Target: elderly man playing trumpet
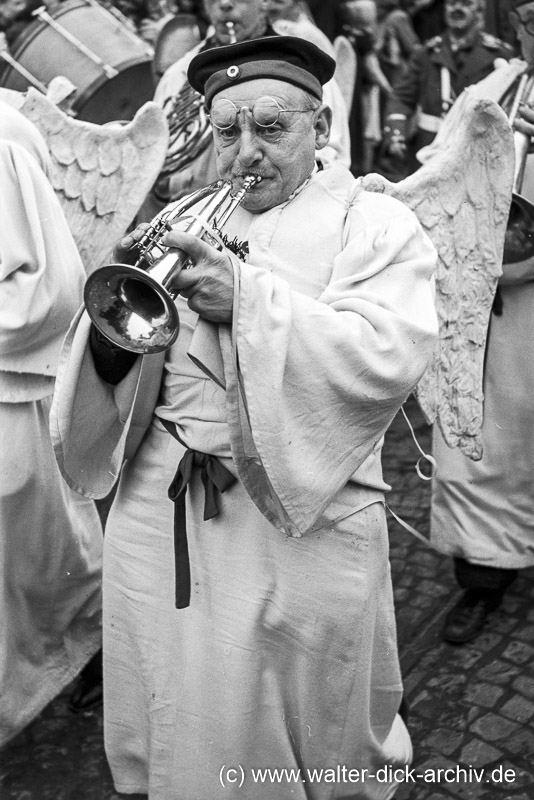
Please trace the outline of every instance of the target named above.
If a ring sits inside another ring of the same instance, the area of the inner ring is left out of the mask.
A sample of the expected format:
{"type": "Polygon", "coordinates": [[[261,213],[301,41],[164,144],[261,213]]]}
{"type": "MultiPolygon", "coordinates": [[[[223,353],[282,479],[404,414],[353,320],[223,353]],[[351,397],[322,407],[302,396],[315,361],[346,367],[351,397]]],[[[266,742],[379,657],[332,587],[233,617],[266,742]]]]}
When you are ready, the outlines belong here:
{"type": "MultiPolygon", "coordinates": [[[[67,339],[53,423],[58,460],[69,483],[90,497],[106,494],[122,471],[105,538],[104,601],[104,663],[106,747],[118,792],[147,794],[151,800],[391,797],[395,788],[394,769],[410,761],[410,739],[398,712],[402,691],[397,654],[380,457],[382,436],[396,412],[427,366],[438,332],[431,285],[436,253],[412,212],[395,199],[363,191],[344,166],[318,170],[314,152],[328,143],[331,110],[322,103],[322,85],[333,75],[334,61],[312,44],[291,37],[271,37],[205,51],[192,60],[188,75],[193,86],[205,96],[213,130],[219,174],[240,190],[249,181],[254,184],[219,234],[220,247],[173,226],[162,241],[170,254],[185,253],[193,267],[179,271],[175,283],[181,330],[174,344],[158,355],[137,356],[108,345],[82,313],[67,339]]],[[[142,229],[121,241],[121,255],[145,235],[142,229]]],[[[191,209],[192,223],[212,227],[191,209]]]]}
{"type": "MultiPolygon", "coordinates": [[[[457,450],[450,450],[436,431],[434,447],[438,470],[433,489],[431,538],[441,550],[454,557],[456,577],[463,593],[446,618],[443,635],[447,641],[458,644],[472,640],[481,632],[489,614],[497,608],[519,569],[534,566],[534,493],[532,479],[534,464],[534,370],[532,364],[534,332],[531,322],[534,294],[534,207],[524,216],[519,205],[513,204],[505,241],[503,271],[490,323],[485,356],[484,391],[483,456],[479,462],[470,461],[457,450]]],[[[500,103],[513,125],[516,150],[516,192],[534,202],[534,163],[529,153],[534,130],[534,2],[515,0],[511,17],[520,43],[523,59],[514,59],[465,92],[500,103]]],[[[425,162],[447,142],[448,133],[453,130],[467,98],[465,93],[455,104],[433,144],[419,153],[425,162]]]]}

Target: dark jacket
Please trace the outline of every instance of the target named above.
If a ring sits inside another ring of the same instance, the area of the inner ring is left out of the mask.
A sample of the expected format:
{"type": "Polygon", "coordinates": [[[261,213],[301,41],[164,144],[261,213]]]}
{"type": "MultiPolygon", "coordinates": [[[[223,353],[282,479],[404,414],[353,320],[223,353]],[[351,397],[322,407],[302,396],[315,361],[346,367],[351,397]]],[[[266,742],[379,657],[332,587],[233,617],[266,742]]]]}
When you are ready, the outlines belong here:
{"type": "Polygon", "coordinates": [[[405,72],[394,85],[394,94],[387,102],[385,114],[386,138],[394,128],[406,136],[408,131],[408,120],[419,107],[420,113],[415,145],[417,149],[431,142],[435,136],[442,118],[454,100],[466,87],[483,79],[495,69],[499,59],[509,60],[515,53],[509,45],[486,33],[480,32],[469,45],[453,53],[447,33],[433,38],[417,48],[409,62],[405,72]],[[450,77],[451,93],[449,97],[442,97],[442,67],[446,68],[450,77]]]}

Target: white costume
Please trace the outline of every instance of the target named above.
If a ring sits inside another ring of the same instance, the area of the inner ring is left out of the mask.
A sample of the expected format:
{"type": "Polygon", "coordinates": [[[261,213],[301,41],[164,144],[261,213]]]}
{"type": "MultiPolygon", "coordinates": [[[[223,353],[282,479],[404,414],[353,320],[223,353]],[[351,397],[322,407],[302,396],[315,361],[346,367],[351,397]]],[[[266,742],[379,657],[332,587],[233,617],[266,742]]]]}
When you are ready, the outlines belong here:
{"type": "Polygon", "coordinates": [[[127,460],[106,530],[104,580],[104,672],[106,748],[118,791],[148,793],[151,800],[296,799],[391,798],[395,786],[370,777],[356,784],[306,780],[306,769],[343,766],[369,770],[410,760],[409,737],[397,713],[402,691],[397,654],[380,457],[383,432],[427,365],[438,332],[430,285],[436,254],[413,214],[395,199],[363,192],[344,167],[317,172],[285,203],[257,216],[239,208],[224,231],[250,243],[249,264],[234,258],[236,287],[233,326],[200,322],[179,297],[182,332],[167,355],[140,358],[116,388],[96,377],[87,344],[89,321],[83,314],[69,335],[56,396],[53,427],[59,464],[70,483],[89,496],[105,495],[121,466],[126,438],[127,460]],[[187,491],[187,519],[192,585],[190,607],[174,610],[173,509],[166,492],[185,449],[163,428],[162,421],[174,422],[187,447],[214,456],[239,480],[220,497],[221,514],[205,522],[202,483],[197,468],[187,491]],[[270,767],[302,770],[299,779],[257,780],[251,770],[270,767]],[[224,767],[243,771],[244,784],[225,778],[224,767]]]}
{"type": "MultiPolygon", "coordinates": [[[[433,489],[431,528],[432,541],[444,552],[481,566],[509,569],[528,567],[534,565],[534,487],[532,477],[534,466],[534,333],[531,320],[534,297],[534,258],[505,267],[498,287],[502,300],[502,316],[492,313],[486,350],[484,390],[483,458],[478,462],[470,461],[457,450],[448,449],[437,430],[434,437],[434,454],[437,459],[438,470],[433,489]]],[[[525,62],[515,59],[465,92],[497,101],[508,111],[519,77],[528,68],[525,62]]],[[[534,158],[528,156],[522,192],[529,200],[534,201],[534,158]]],[[[441,132],[433,144],[422,153],[425,160],[441,146],[441,132]]],[[[462,98],[458,99],[451,113],[460,114],[462,98]]]]}
{"type": "Polygon", "coordinates": [[[0,588],[2,608],[0,638],[0,746],[21,730],[69,683],[101,645],[101,603],[100,590],[102,531],[94,503],[73,493],[62,480],[53,453],[48,430],[48,418],[60,348],[71,319],[80,304],[85,273],[57,199],[47,176],[52,173],[46,145],[37,130],[19,112],[0,102],[0,365],[0,588]]]}

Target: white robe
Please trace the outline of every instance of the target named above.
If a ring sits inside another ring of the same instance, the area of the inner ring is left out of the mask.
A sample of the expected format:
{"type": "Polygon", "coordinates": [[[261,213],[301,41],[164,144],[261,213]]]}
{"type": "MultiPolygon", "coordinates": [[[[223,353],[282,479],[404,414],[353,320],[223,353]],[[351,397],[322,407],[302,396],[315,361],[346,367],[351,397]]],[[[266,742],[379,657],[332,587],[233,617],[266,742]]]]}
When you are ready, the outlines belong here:
{"type": "Polygon", "coordinates": [[[101,595],[100,591],[102,536],[100,521],[93,502],[75,494],[61,479],[49,437],[49,413],[61,343],[81,299],[85,273],[58,201],[46,175],[52,172],[45,144],[35,128],[16,111],[0,101],[0,453],[0,601],[2,605],[0,637],[0,746],[19,732],[70,682],[101,644],[101,595]]]}
{"type": "Polygon", "coordinates": [[[71,330],[62,359],[53,423],[57,457],[67,479],[86,495],[105,493],[121,465],[126,436],[141,437],[144,404],[151,425],[138,450],[130,448],[106,532],[104,580],[104,643],[106,748],[118,791],[148,793],[151,800],[368,798],[390,798],[395,785],[371,777],[356,784],[284,779],[256,782],[252,769],[271,767],[306,770],[344,766],[374,772],[385,764],[403,764],[411,758],[408,734],[396,715],[402,691],[397,655],[380,460],[381,436],[426,365],[438,331],[430,285],[436,254],[411,212],[393,199],[361,192],[346,169],[336,166],[317,175],[287,203],[255,217],[240,208],[227,232],[250,241],[249,264],[237,262],[233,325],[218,327],[199,321],[180,299],[181,334],[166,358],[161,382],[161,358],[147,357],[115,388],[96,378],[86,346],[89,323],[83,315],[71,330]],[[202,484],[196,473],[188,490],[187,521],[192,577],[191,606],[179,611],[173,608],[172,506],[165,494],[184,449],[163,428],[161,419],[173,420],[188,447],[214,455],[240,480],[221,497],[221,515],[203,522],[202,484]],[[244,784],[233,779],[243,769],[244,784]]]}
{"type": "MultiPolygon", "coordinates": [[[[529,567],[534,564],[534,375],[534,330],[531,319],[534,302],[534,257],[517,264],[504,266],[499,285],[503,306],[502,316],[491,315],[486,352],[484,379],[484,419],[482,431],[483,456],[480,462],[471,461],[457,450],[447,448],[438,430],[434,431],[433,452],[439,468],[432,486],[431,541],[443,552],[483,566],[509,569],[529,567]]],[[[526,63],[515,59],[465,92],[499,102],[506,91],[526,69],[526,63]]],[[[530,155],[527,159],[522,194],[534,202],[534,159],[530,155]]],[[[440,145],[446,128],[424,152],[427,159],[440,145]]],[[[455,113],[461,113],[462,98],[459,98],[455,113]]]]}

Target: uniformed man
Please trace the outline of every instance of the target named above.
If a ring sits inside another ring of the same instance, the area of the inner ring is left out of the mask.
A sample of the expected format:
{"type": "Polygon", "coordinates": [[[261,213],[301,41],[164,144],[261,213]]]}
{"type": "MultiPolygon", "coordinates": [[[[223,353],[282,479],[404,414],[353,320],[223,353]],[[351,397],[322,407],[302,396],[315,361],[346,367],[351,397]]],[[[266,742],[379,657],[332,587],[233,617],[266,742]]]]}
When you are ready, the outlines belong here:
{"type": "Polygon", "coordinates": [[[445,7],[446,28],[443,34],[428,41],[415,51],[406,70],[394,85],[394,91],[386,106],[384,136],[386,151],[391,155],[408,162],[411,172],[418,167],[414,153],[432,141],[439,128],[442,119],[456,98],[465,87],[481,80],[512,57],[513,49],[507,44],[483,31],[484,9],[484,0],[446,0],[445,7]],[[415,134],[411,138],[408,133],[415,127],[415,134]]]}

